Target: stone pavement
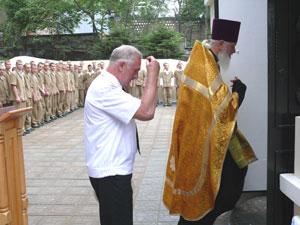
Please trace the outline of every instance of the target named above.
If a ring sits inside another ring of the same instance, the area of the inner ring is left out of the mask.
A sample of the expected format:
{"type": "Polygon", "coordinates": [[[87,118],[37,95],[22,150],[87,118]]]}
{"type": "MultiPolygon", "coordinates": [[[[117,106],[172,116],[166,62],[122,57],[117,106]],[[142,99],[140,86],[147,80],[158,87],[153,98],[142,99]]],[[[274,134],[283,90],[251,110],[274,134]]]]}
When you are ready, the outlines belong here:
{"type": "MultiPolygon", "coordinates": [[[[98,204],[94,196],[88,177],[87,170],[85,164],[85,154],[83,124],[83,109],[81,108],[64,118],[56,120],[42,127],[23,137],[23,143],[26,177],[27,191],[27,195],[29,199],[29,206],[28,210],[29,218],[29,225],[94,225],[99,224],[98,208],[98,204]]],[[[169,215],[167,210],[162,202],[162,194],[167,160],[176,105],[169,107],[163,107],[159,105],[156,111],[155,118],[151,121],[142,122],[137,120],[140,139],[141,153],[143,154],[137,156],[133,174],[134,206],[134,225],[177,225],[178,217],[169,215]]],[[[229,224],[230,213],[222,215],[216,222],[215,225],[225,225],[229,224]]]]}

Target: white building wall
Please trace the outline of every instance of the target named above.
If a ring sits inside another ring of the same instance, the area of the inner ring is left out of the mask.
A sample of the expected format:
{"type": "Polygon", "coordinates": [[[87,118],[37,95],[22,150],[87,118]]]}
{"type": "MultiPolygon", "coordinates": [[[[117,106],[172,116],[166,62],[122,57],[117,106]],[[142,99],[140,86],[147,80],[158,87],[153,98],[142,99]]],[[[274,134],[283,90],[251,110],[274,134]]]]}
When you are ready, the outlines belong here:
{"type": "Polygon", "coordinates": [[[90,20],[88,21],[81,21],[79,25],[79,27],[75,28],[74,32],[75,34],[84,33],[91,33],[93,32],[93,28],[91,23],[90,22],[89,24],[90,20]]]}
{"type": "MultiPolygon", "coordinates": [[[[266,190],[267,174],[267,103],[268,92],[267,53],[267,0],[252,0],[248,1],[234,0],[219,0],[219,18],[241,21],[241,25],[239,39],[236,47],[239,53],[232,56],[231,65],[229,71],[222,75],[225,82],[230,84],[230,79],[236,76],[242,80],[247,86],[247,92],[243,103],[238,113],[238,127],[244,134],[252,146],[259,160],[249,165],[249,168],[245,183],[245,190],[266,190]]],[[[212,10],[214,4],[212,0],[211,5],[212,10]]]]}
{"type": "MultiPolygon", "coordinates": [[[[91,22],[91,20],[88,16],[85,20],[81,20],[79,26],[74,29],[74,33],[76,34],[85,33],[93,33],[93,26],[91,22]]],[[[100,20],[101,18],[101,16],[100,15],[96,15],[95,17],[96,21],[97,19],[100,20]]],[[[98,24],[96,25],[99,30],[102,27],[98,24]]],[[[107,28],[106,30],[105,28],[104,32],[108,32],[107,28]]]]}

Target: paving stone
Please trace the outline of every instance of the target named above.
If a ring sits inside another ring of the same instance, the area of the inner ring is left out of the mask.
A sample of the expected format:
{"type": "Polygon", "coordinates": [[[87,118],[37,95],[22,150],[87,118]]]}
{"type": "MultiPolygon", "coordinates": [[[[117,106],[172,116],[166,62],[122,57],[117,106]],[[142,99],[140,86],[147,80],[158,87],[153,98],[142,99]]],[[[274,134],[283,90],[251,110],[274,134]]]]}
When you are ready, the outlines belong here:
{"type": "Polygon", "coordinates": [[[71,218],[72,217],[66,216],[45,216],[41,221],[39,224],[40,225],[64,225],[69,224],[69,222],[71,218]]]}
{"type": "MultiPolygon", "coordinates": [[[[29,218],[29,225],[99,225],[99,207],[88,177],[85,159],[83,109],[79,109],[64,118],[59,119],[36,130],[32,133],[23,137],[23,143],[27,191],[29,202],[28,214],[29,218]]],[[[141,151],[142,155],[137,155],[132,180],[134,209],[133,216],[135,225],[177,225],[178,216],[170,216],[162,201],[162,196],[165,179],[165,173],[171,140],[172,130],[176,106],[164,107],[160,106],[157,107],[154,119],[150,121],[136,121],[139,132],[141,151]]],[[[243,200],[233,212],[225,213],[218,218],[214,225],[228,225],[231,217],[231,225],[244,225],[247,221],[257,225],[261,225],[255,215],[263,215],[266,199],[258,199],[247,202],[257,195],[250,198],[243,198],[243,200]],[[254,204],[258,210],[254,209],[254,204]]]]}
{"type": "Polygon", "coordinates": [[[31,225],[39,225],[41,221],[43,218],[42,216],[30,216],[28,219],[28,224],[31,225]]]}
{"type": "Polygon", "coordinates": [[[70,225],[99,225],[99,217],[98,215],[93,217],[89,216],[90,217],[82,216],[73,216],[71,220],[70,221],[70,225]]]}
{"type": "Polygon", "coordinates": [[[152,210],[135,210],[133,213],[133,220],[137,222],[143,222],[144,224],[148,224],[150,222],[157,222],[158,218],[158,213],[160,212],[156,210],[150,211],[152,210]]]}

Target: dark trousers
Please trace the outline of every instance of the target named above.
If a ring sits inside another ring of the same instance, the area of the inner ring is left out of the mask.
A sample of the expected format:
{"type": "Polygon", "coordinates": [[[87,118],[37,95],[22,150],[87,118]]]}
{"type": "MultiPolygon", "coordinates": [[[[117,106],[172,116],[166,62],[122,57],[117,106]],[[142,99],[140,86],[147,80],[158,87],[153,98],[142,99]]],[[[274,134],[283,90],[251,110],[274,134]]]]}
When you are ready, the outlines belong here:
{"type": "Polygon", "coordinates": [[[100,219],[101,225],[133,225],[133,206],[132,193],[133,193],[131,184],[132,174],[128,175],[121,175],[111,176],[103,178],[94,178],[90,177],[90,181],[96,193],[97,197],[99,201],[99,205],[100,219]]]}
{"type": "Polygon", "coordinates": [[[248,167],[241,169],[237,166],[232,157],[228,150],[224,162],[221,178],[221,182],[218,194],[216,198],[215,203],[214,209],[201,219],[197,221],[189,221],[185,220],[181,215],[179,220],[178,225],[213,225],[218,216],[225,212],[233,209],[241,194],[243,189],[244,183],[244,179],[246,175],[248,167]]]}

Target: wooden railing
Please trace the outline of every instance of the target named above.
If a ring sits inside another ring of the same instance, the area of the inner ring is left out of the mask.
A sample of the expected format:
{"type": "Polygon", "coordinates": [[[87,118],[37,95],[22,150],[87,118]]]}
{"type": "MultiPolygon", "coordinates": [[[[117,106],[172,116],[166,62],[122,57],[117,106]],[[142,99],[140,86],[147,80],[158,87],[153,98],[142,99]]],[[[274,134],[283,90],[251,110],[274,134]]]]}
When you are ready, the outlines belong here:
{"type": "Polygon", "coordinates": [[[28,204],[28,199],[26,193],[24,162],[22,142],[23,124],[23,116],[32,109],[31,107],[7,112],[4,115],[0,116],[0,225],[28,225],[28,216],[27,212],[28,204]]]}

